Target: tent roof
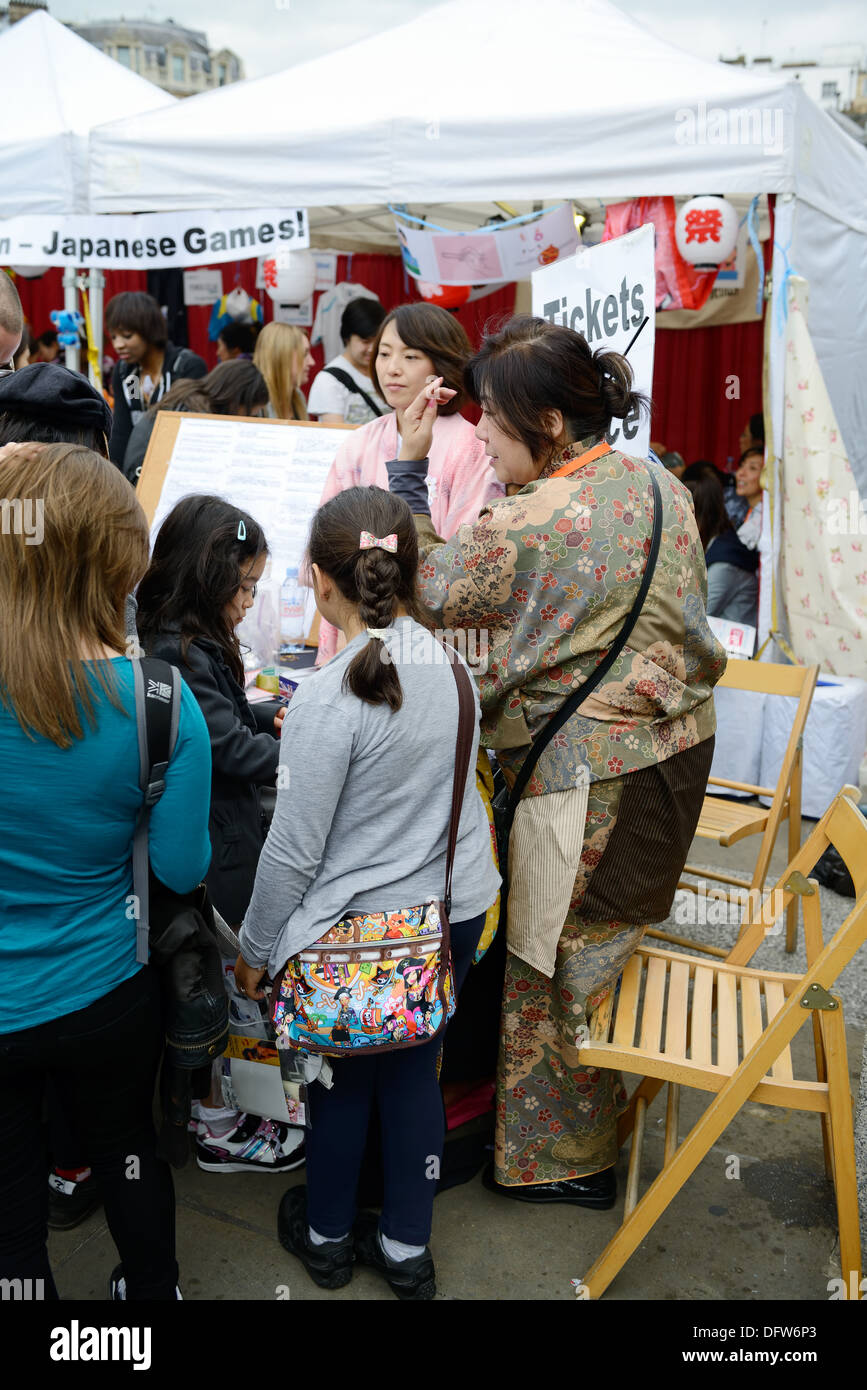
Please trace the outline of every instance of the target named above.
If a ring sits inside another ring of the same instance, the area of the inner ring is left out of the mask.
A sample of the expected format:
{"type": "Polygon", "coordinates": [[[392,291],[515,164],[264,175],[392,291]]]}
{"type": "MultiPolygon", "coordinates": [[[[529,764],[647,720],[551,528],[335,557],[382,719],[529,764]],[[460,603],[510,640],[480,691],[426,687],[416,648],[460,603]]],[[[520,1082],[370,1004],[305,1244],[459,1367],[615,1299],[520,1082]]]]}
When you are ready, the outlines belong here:
{"type": "Polygon", "coordinates": [[[833,168],[844,145],[860,152],[798,88],[775,74],[704,61],[654,36],[605,0],[507,0],[452,0],[396,28],[294,68],[195,97],[175,109],[110,123],[92,135],[92,207],[100,211],[259,206],[288,202],[314,207],[481,201],[633,196],[645,193],[752,193],[795,191],[803,160],[800,126],[825,126],[821,142],[833,168]]]}
{"type": "Polygon", "coordinates": [[[3,216],[13,216],[25,213],[66,213],[87,211],[86,172],[87,138],[93,125],[104,121],[107,113],[128,117],[177,103],[174,97],[109,58],[45,12],[36,12],[0,35],[0,86],[7,118],[0,139],[0,185],[3,189],[3,216]]]}

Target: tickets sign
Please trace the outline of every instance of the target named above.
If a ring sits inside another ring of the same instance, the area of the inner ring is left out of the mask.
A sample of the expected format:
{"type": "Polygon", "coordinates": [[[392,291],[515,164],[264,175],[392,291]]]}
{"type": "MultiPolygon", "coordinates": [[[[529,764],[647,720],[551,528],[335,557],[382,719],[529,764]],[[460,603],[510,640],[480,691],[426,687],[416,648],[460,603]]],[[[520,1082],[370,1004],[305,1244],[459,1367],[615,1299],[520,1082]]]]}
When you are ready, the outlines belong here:
{"type": "MultiPolygon", "coordinates": [[[[635,389],[650,397],[652,390],[655,320],[654,228],[650,224],[585,250],[566,260],[532,273],[532,314],[569,327],[583,335],[591,348],[627,354],[633,371],[635,389]]],[[[647,413],[635,411],[624,420],[613,420],[607,437],[610,444],[630,454],[644,459],[650,448],[650,421],[647,413]]]]}

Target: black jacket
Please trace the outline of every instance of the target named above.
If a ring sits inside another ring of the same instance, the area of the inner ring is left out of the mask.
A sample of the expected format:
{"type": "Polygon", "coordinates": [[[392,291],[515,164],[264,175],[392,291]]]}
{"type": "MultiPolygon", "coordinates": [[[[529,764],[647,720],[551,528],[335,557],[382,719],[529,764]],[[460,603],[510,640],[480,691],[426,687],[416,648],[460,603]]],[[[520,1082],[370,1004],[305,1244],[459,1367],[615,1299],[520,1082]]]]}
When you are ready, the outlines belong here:
{"type": "MultiPolygon", "coordinates": [[[[140,397],[133,397],[132,406],[124,390],[124,383],[134,379],[134,386],[128,385],[129,392],[137,391],[141,373],[140,365],[131,366],[127,363],[117,362],[113,370],[111,386],[114,403],[113,424],[109,445],[109,455],[119,468],[123,468],[125,452],[135,421],[142,415],[144,407],[140,397]]],[[[208,368],[203,359],[189,349],[176,346],[169,342],[165,347],[161,386],[154,392],[149,404],[154,405],[178,379],[199,379],[207,374],[208,368]]]]}
{"type": "MultiPolygon", "coordinates": [[[[206,880],[214,906],[233,927],[241,922],[249,902],[264,834],[258,787],[275,783],[280,743],[271,732],[259,732],[256,718],[243,690],[232,674],[218,645],[205,638],[191,644],[186,662],[182,659],[180,632],[167,630],[151,643],[147,653],[176,665],[200,706],[211,736],[212,778],[209,827],[212,849],[211,863],[206,880]]],[[[269,719],[273,722],[273,707],[269,707],[269,719]]]]}

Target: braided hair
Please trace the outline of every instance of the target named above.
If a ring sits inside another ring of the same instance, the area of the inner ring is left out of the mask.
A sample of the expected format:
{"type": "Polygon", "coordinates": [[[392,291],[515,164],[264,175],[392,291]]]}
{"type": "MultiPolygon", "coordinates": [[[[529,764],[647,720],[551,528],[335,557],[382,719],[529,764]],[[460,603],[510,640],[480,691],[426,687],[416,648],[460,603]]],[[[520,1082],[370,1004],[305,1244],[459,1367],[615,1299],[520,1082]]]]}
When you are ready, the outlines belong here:
{"type": "MultiPolygon", "coordinates": [[[[359,618],[366,628],[385,629],[393,623],[397,606],[402,605],[414,620],[429,628],[432,624],[420,601],[417,590],[418,546],[416,532],[410,508],[401,498],[375,486],[348,488],[320,507],[312,520],[307,558],[332,579],[345,599],[358,607],[359,618]],[[379,547],[362,549],[360,543],[362,531],[381,538],[395,534],[398,548],[394,554],[379,547]]],[[[344,677],[343,686],[368,704],[386,703],[394,712],[401,708],[403,695],[398,673],[381,638],[372,636],[351,662],[344,677]]]]}

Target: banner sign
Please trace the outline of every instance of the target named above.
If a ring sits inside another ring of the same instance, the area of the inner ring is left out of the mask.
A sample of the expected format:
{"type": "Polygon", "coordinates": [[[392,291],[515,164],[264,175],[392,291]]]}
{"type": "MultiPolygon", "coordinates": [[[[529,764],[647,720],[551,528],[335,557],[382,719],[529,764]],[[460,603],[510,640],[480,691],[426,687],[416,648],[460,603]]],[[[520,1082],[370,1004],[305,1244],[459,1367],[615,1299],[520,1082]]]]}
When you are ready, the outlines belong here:
{"type": "Polygon", "coordinates": [[[244,259],[309,247],[309,230],[306,209],[262,209],[235,211],[123,215],[110,214],[71,216],[59,219],[49,215],[22,216],[0,222],[0,265],[32,265],[80,268],[144,269],[196,266],[244,259]]]}
{"type": "MultiPolygon", "coordinates": [[[[532,273],[532,314],[571,328],[583,335],[591,349],[624,353],[640,328],[638,335],[628,352],[636,390],[652,396],[655,317],[654,227],[650,224],[587,249],[565,261],[532,273]]],[[[650,416],[636,411],[624,420],[613,420],[607,441],[630,455],[645,459],[650,446],[650,416]]]]}
{"type": "Polygon", "coordinates": [[[411,225],[396,217],[396,228],[406,271],[416,279],[442,285],[478,285],[493,282],[509,282],[528,279],[534,270],[572,255],[579,243],[571,204],[566,203],[529,221],[524,218],[505,224],[472,232],[460,232],[411,225]]]}

